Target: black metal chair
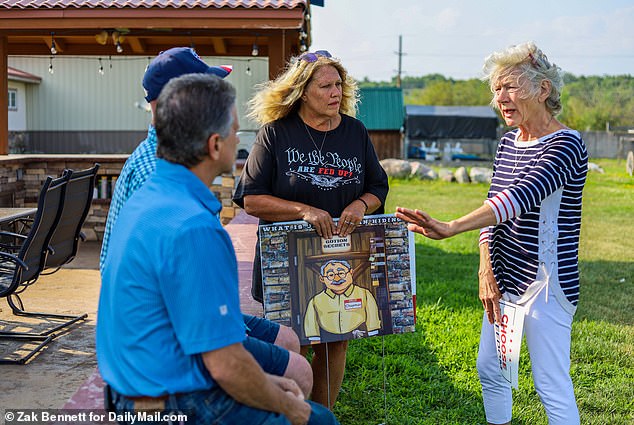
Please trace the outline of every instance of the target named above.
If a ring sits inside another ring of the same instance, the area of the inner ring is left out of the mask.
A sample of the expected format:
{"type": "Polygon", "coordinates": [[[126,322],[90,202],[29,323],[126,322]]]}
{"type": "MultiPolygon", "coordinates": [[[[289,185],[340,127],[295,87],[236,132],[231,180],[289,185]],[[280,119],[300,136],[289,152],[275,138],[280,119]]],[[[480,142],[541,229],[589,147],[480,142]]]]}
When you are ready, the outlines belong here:
{"type": "MultiPolygon", "coordinates": [[[[43,266],[38,276],[52,274],[74,259],[77,253],[80,239],[86,239],[80,230],[89,212],[93,197],[96,175],[100,164],[95,164],[92,168],[80,171],[76,171],[68,169],[64,171],[63,176],[66,180],[66,184],[64,190],[57,223],[48,242],[48,248],[43,259],[43,266]]],[[[30,282],[22,284],[11,294],[6,298],[15,315],[59,320],[63,321],[40,333],[40,335],[47,335],[66,327],[76,322],[87,318],[87,314],[73,315],[64,315],[51,313],[31,312],[25,311],[20,295],[30,284],[34,283],[37,277],[30,282]]]]}
{"type": "MultiPolygon", "coordinates": [[[[5,235],[22,241],[19,245],[10,246],[8,250],[0,251],[0,297],[5,297],[16,315],[32,315],[20,309],[16,310],[12,297],[16,297],[21,304],[17,294],[36,281],[44,268],[51,238],[61,216],[66,187],[70,174],[65,172],[60,178],[47,177],[40,192],[37,211],[27,235],[9,234],[5,235]],[[12,251],[18,247],[17,252],[12,251]]],[[[0,363],[25,363],[56,336],[53,332],[67,325],[63,324],[48,331],[38,333],[20,332],[9,331],[4,328],[0,331],[0,339],[14,339],[26,341],[36,341],[37,346],[18,359],[1,359],[0,363]]]]}
{"type": "Polygon", "coordinates": [[[85,237],[81,230],[90,209],[92,202],[97,172],[100,166],[97,162],[92,168],[80,171],[66,170],[70,175],[65,192],[62,213],[58,224],[49,243],[51,250],[46,259],[45,270],[41,275],[47,275],[55,272],[64,265],[72,261],[77,254],[80,240],[84,241],[85,237]]]}

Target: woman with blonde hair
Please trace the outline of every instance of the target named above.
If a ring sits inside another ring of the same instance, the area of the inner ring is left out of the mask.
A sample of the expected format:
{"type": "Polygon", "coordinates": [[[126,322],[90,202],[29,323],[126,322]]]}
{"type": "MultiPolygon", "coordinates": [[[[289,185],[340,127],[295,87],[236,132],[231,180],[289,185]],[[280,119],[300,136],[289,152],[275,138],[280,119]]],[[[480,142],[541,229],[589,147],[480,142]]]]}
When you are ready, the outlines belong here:
{"type": "MultiPolygon", "coordinates": [[[[259,218],[261,224],[284,221],[303,220],[311,224],[319,236],[330,240],[334,235],[347,236],[359,225],[365,214],[382,212],[388,189],[387,177],[379,162],[366,128],[356,118],[357,86],[338,59],[333,58],[328,51],[306,52],[292,59],[283,73],[275,80],[265,83],[250,102],[250,117],[262,125],[245,165],[233,199],[250,214],[259,218]]],[[[343,380],[347,341],[313,345],[314,355],[312,361],[314,380],[312,399],[330,408],[334,405],[343,380]]],[[[254,262],[252,294],[256,300],[263,302],[259,247],[254,262]]]]}
{"type": "Polygon", "coordinates": [[[562,73],[533,42],[526,42],[492,54],[485,59],[484,72],[493,94],[492,105],[499,110],[507,126],[514,127],[501,138],[494,161],[494,172],[488,196],[483,206],[455,220],[444,222],[432,218],[426,212],[398,207],[396,216],[410,222],[409,229],[433,239],[443,239],[467,231],[480,229],[479,295],[484,309],[477,366],[482,389],[486,417],[489,424],[510,424],[512,413],[512,394],[510,385],[501,374],[496,348],[494,322],[501,323],[499,299],[525,306],[524,332],[530,356],[535,387],[545,408],[549,425],[577,425],[580,421],[570,374],[570,352],[572,323],[579,296],[578,250],[581,221],[582,193],[586,178],[588,157],[585,145],[579,133],[567,127],[555,118],[561,110],[562,73]]]}

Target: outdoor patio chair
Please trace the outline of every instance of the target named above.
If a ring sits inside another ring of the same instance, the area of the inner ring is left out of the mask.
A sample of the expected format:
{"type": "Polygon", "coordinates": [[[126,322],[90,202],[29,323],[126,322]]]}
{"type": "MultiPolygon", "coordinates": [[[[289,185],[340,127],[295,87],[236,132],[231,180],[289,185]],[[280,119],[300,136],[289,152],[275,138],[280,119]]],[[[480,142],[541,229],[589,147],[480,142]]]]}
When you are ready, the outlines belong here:
{"type": "MultiPolygon", "coordinates": [[[[89,211],[92,200],[94,185],[99,164],[91,168],[77,172],[69,169],[65,170],[60,178],[64,180],[64,186],[61,192],[62,198],[57,211],[57,219],[47,240],[47,247],[43,252],[40,260],[38,273],[33,272],[30,279],[22,279],[22,283],[6,298],[15,315],[48,319],[57,322],[55,326],[39,333],[39,335],[47,335],[59,330],[87,317],[86,313],[78,315],[65,315],[52,313],[32,312],[25,311],[20,295],[29,286],[34,283],[40,275],[50,274],[56,271],[63,265],[71,261],[77,253],[79,238],[83,236],[81,232],[81,227],[89,211]],[[44,273],[44,270],[53,268],[50,272],[44,273]]],[[[37,213],[31,227],[36,227],[37,213]]],[[[29,236],[20,235],[25,242],[29,236]]]]}
{"type": "Polygon", "coordinates": [[[70,175],[66,188],[61,216],[58,224],[49,243],[51,250],[46,259],[44,275],[54,273],[64,265],[72,261],[77,254],[80,240],[85,241],[85,236],[81,230],[91,207],[97,172],[100,166],[97,162],[92,168],[80,171],[66,170],[70,175]]]}
{"type": "MultiPolygon", "coordinates": [[[[5,297],[16,315],[32,315],[15,306],[13,298],[21,305],[21,301],[17,294],[36,281],[44,267],[49,248],[49,242],[61,216],[66,187],[70,174],[65,172],[60,178],[47,177],[40,192],[37,210],[33,222],[27,235],[9,234],[2,232],[5,236],[22,240],[17,253],[13,253],[11,247],[6,252],[0,244],[0,297],[5,297]]],[[[29,341],[34,341],[39,344],[25,355],[16,360],[12,359],[1,359],[0,363],[25,363],[56,336],[53,332],[67,325],[66,322],[48,331],[36,333],[28,332],[17,332],[4,329],[0,330],[0,339],[15,339],[29,341]]],[[[45,315],[58,319],[66,319],[61,315],[45,315]]],[[[37,317],[43,314],[36,313],[37,317]]]]}

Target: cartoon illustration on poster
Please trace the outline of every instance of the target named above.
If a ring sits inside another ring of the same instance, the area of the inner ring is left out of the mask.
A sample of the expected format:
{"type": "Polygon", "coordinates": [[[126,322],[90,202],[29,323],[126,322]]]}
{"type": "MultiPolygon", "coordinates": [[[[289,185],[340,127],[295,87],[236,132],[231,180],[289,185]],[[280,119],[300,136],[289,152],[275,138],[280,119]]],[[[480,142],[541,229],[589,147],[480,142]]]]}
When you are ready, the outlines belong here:
{"type": "Polygon", "coordinates": [[[322,332],[339,335],[350,334],[352,338],[376,335],[381,327],[377,302],[369,290],[354,284],[352,267],[346,260],[330,259],[320,269],[321,276],[319,278],[325,286],[324,290],[315,295],[310,300],[304,318],[304,331],[307,338],[312,342],[320,342],[322,332]]]}
{"type": "Polygon", "coordinates": [[[415,287],[414,242],[406,224],[392,215],[366,216],[360,225],[350,236],[325,239],[318,236],[310,224],[302,221],[280,223],[259,226],[260,236],[265,317],[293,328],[299,336],[302,345],[414,331],[415,315],[415,287]]]}

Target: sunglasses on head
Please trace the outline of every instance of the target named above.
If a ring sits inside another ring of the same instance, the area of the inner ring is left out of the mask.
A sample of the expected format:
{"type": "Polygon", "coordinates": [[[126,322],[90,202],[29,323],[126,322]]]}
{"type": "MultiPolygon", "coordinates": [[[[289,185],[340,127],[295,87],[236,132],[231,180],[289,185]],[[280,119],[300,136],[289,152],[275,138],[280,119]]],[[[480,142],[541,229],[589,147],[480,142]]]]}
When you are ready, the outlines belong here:
{"type": "Polygon", "coordinates": [[[328,51],[324,50],[317,50],[319,51],[311,52],[307,52],[303,54],[299,57],[299,60],[302,60],[307,62],[310,63],[317,61],[319,57],[332,58],[332,56],[328,51]]]}
{"type": "Polygon", "coordinates": [[[528,58],[535,69],[539,69],[542,68],[547,69],[549,66],[547,57],[541,52],[535,54],[531,53],[528,54],[528,58]]]}

